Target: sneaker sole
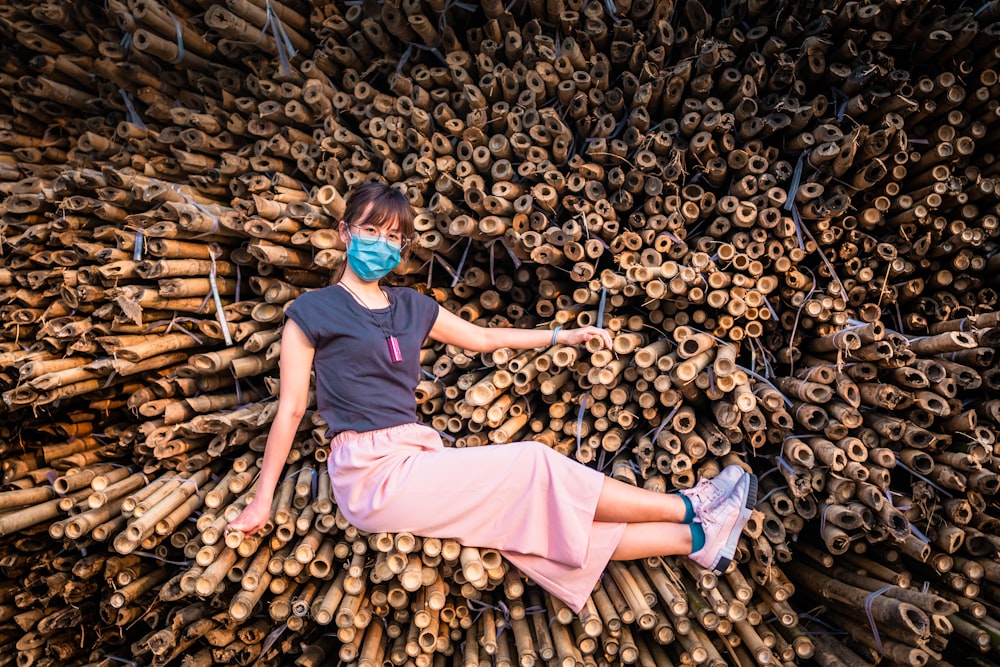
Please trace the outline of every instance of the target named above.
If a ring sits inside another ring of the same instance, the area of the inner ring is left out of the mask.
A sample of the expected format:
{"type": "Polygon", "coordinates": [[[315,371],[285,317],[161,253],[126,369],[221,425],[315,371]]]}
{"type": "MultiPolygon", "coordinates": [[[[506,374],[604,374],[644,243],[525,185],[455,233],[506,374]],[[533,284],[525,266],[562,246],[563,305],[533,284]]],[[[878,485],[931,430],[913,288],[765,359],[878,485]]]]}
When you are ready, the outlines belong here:
{"type": "Polygon", "coordinates": [[[750,517],[756,504],[758,489],[758,480],[755,474],[749,474],[746,496],[736,523],[730,532],[726,543],[720,550],[718,563],[711,569],[717,575],[721,575],[727,570],[735,555],[735,551],[744,528],[750,517]]]}

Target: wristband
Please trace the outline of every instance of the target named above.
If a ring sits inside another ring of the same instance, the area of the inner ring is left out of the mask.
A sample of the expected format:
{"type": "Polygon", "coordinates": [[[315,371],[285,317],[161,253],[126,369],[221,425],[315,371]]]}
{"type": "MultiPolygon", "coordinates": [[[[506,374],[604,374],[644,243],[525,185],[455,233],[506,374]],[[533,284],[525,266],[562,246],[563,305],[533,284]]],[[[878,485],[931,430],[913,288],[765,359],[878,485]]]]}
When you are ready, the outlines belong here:
{"type": "Polygon", "coordinates": [[[558,334],[562,329],[562,325],[557,325],[553,331],[552,335],[551,344],[553,346],[557,344],[557,338],[558,334]]]}

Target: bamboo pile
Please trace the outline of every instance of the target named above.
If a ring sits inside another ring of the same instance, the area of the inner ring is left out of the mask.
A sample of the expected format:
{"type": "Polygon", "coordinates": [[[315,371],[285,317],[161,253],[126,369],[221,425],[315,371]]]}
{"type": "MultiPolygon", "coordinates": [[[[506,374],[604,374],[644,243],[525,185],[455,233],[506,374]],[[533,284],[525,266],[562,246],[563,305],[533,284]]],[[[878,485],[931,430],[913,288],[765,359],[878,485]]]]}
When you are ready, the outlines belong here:
{"type": "Polygon", "coordinates": [[[0,5],[0,293],[0,394],[7,417],[0,429],[0,665],[69,664],[314,664],[335,659],[356,665],[601,664],[989,664],[1000,645],[1000,448],[1000,312],[997,300],[1000,0],[957,9],[940,2],[821,3],[534,0],[515,4],[421,1],[310,4],[297,0],[110,0],[103,5],[11,2],[0,5]],[[311,410],[304,419],[275,500],[273,524],[264,536],[225,535],[222,529],[250,499],[275,402],[283,307],[304,291],[321,287],[344,256],[336,228],[350,187],[371,178],[399,184],[417,211],[418,238],[394,282],[421,290],[469,321],[491,326],[603,326],[615,343],[480,355],[438,344],[424,347],[419,415],[458,448],[533,439],[627,482],[666,493],[738,461],[761,478],[762,497],[729,571],[717,578],[680,557],[612,564],[579,616],[522,577],[493,551],[411,534],[365,534],[347,523],[329,496],[323,419],[311,410]]]}

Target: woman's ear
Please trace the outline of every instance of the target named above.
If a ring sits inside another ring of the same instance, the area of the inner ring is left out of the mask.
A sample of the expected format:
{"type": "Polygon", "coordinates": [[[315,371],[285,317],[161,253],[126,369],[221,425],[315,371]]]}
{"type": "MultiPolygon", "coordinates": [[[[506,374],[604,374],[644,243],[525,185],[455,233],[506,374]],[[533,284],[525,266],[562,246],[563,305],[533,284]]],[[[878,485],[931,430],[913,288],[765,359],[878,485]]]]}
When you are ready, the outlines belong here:
{"type": "Polygon", "coordinates": [[[350,238],[350,234],[349,227],[345,220],[340,220],[338,224],[338,229],[341,239],[346,245],[350,238]]]}

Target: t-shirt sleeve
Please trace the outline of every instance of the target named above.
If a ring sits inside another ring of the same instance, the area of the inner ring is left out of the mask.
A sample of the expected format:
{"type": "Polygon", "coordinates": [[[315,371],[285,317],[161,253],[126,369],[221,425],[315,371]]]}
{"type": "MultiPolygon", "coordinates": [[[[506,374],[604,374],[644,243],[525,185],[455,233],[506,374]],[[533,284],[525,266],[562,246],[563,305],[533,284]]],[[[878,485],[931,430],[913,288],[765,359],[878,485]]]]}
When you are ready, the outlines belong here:
{"type": "Polygon", "coordinates": [[[414,309],[418,316],[421,327],[421,333],[425,339],[430,332],[438,316],[440,307],[436,300],[429,296],[415,291],[411,289],[415,303],[414,309]]]}
{"type": "Polygon", "coordinates": [[[305,293],[296,298],[288,307],[285,311],[285,316],[292,320],[297,324],[313,347],[317,345],[317,332],[313,330],[309,323],[310,318],[305,315],[308,311],[309,293],[305,293]]]}

